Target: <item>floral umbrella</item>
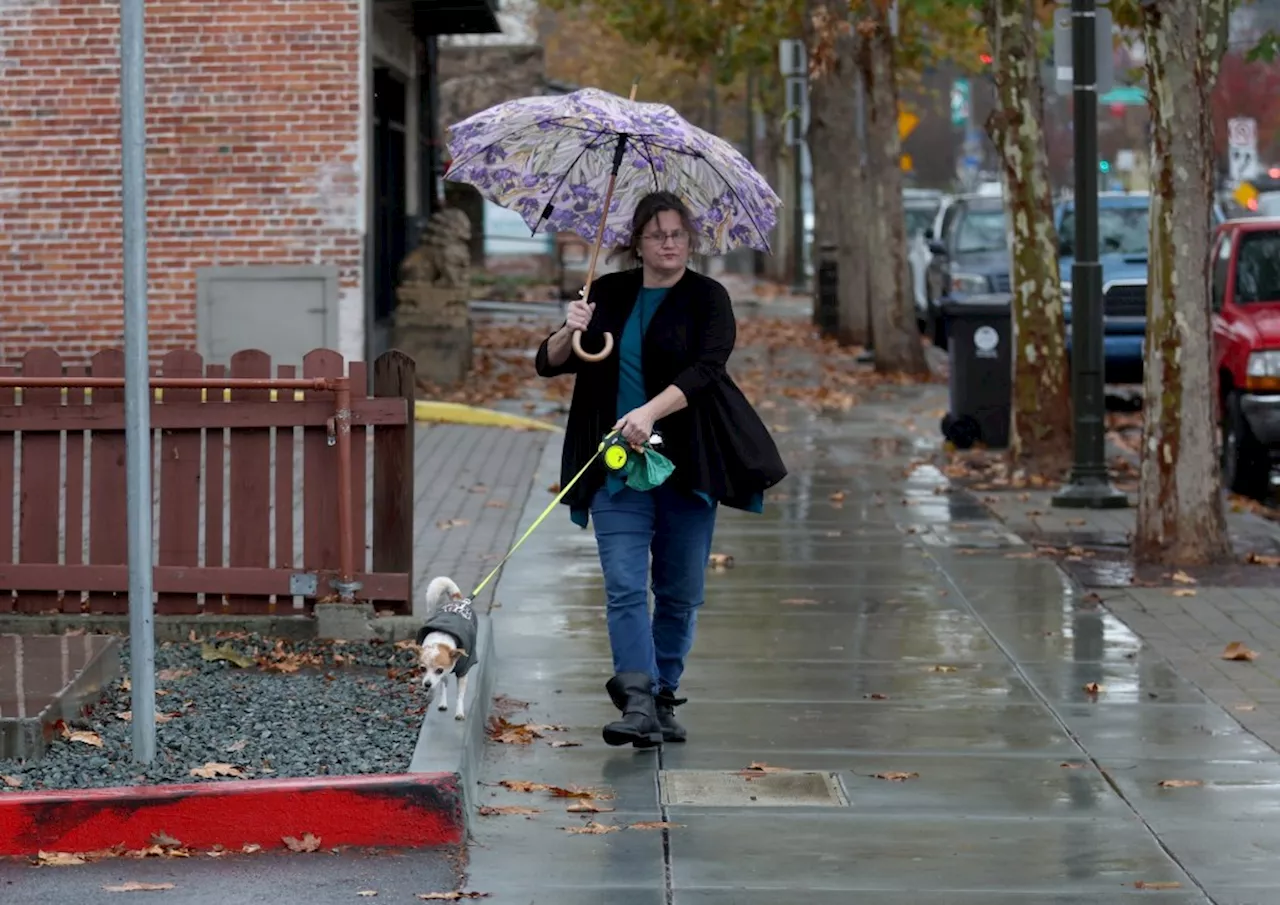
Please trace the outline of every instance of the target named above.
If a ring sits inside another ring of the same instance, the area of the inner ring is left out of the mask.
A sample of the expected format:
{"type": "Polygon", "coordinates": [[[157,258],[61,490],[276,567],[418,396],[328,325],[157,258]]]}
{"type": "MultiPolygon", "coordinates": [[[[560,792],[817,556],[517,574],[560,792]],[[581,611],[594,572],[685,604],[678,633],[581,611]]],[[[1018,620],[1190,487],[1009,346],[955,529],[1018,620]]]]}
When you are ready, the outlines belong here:
{"type": "MultiPolygon", "coordinates": [[[[561,96],[533,96],[497,105],[449,127],[448,148],[451,158],[447,179],[473,185],[489,200],[518,212],[531,230],[569,231],[595,242],[584,293],[589,291],[601,245],[620,246],[630,240],[630,218],[639,200],[650,192],[668,190],[679,195],[690,209],[702,252],[720,254],[741,246],[769,252],[768,235],[776,225],[780,199],[748,161],[727,142],[688,123],[667,105],[635,102],[630,100],[596,89],[584,89],[561,96]]],[[[598,359],[582,352],[576,334],[574,348],[582,358],[598,359]]],[[[599,359],[607,356],[613,345],[609,336],[599,359]]]]}

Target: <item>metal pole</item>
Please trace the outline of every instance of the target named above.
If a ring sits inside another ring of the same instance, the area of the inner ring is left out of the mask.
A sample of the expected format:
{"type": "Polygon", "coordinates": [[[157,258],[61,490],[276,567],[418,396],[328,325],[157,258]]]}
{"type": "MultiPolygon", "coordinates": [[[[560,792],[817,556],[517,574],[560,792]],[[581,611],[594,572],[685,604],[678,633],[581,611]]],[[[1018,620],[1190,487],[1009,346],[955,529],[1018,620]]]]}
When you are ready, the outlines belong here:
{"type": "Polygon", "coordinates": [[[795,193],[795,203],[793,209],[793,289],[798,294],[803,292],[807,284],[804,268],[804,254],[805,250],[804,223],[802,153],[807,137],[800,133],[800,129],[797,125],[797,139],[792,147],[793,165],[793,178],[795,193]]]}
{"type": "Polygon", "coordinates": [[[1096,0],[1072,0],[1072,47],[1075,160],[1075,255],[1072,271],[1072,387],[1074,430],[1073,466],[1069,480],[1052,499],[1053,505],[1068,508],[1125,508],[1129,499],[1110,484],[1105,458],[1105,389],[1101,266],[1098,260],[1098,181],[1096,15],[1096,0]]]}
{"type": "Polygon", "coordinates": [[[152,522],[150,401],[148,338],[147,233],[145,162],[145,83],[144,0],[121,0],[121,114],[122,160],[126,466],[131,674],[132,750],[135,761],[151,764],[156,754],[153,597],[152,592],[152,522]]]}

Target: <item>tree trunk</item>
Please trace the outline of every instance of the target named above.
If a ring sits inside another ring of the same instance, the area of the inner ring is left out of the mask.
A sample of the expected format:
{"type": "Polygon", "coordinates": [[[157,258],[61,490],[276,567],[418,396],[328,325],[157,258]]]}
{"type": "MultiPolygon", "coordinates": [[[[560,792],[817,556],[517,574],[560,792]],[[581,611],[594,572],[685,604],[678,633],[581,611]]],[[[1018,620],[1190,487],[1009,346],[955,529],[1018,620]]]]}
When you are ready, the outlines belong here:
{"type": "Polygon", "coordinates": [[[784,202],[777,225],[770,237],[771,254],[765,256],[765,277],[780,283],[786,283],[791,281],[790,228],[787,212],[791,210],[790,192],[791,176],[790,159],[784,144],[781,120],[783,113],[782,89],[775,74],[764,73],[758,83],[758,102],[764,126],[764,137],[757,147],[758,161],[752,161],[784,202]]]}
{"type": "Polygon", "coordinates": [[[810,121],[807,136],[812,168],[812,191],[814,206],[814,245],[812,257],[816,266],[820,246],[829,242],[837,247],[838,287],[840,320],[836,337],[844,345],[866,345],[867,339],[866,297],[859,241],[859,220],[849,208],[858,191],[857,164],[850,151],[857,148],[856,113],[850,90],[855,81],[854,41],[846,22],[847,3],[842,0],[806,0],[805,39],[810,58],[810,121]]]}
{"type": "Polygon", "coordinates": [[[870,209],[865,219],[869,227],[867,237],[871,317],[876,371],[924,375],[929,373],[917,324],[906,256],[906,231],[902,192],[901,145],[898,129],[898,100],[895,69],[895,39],[891,33],[887,12],[877,3],[868,5],[865,19],[859,24],[858,59],[867,96],[867,118],[866,129],[868,198],[870,209]]]}
{"type": "Polygon", "coordinates": [[[1042,120],[1043,100],[1038,48],[1039,31],[1035,14],[1036,0],[992,0],[987,10],[988,30],[992,44],[997,104],[987,123],[999,155],[1010,220],[1011,249],[1013,397],[1011,449],[1014,464],[1032,473],[1057,476],[1071,463],[1072,416],[1063,304],[1058,263],[1058,240],[1052,214],[1052,198],[1042,120]]]}
{"type": "Polygon", "coordinates": [[[1231,559],[1221,487],[1218,432],[1213,394],[1209,251],[1213,137],[1210,98],[1226,43],[1229,0],[1166,0],[1143,8],[1143,23],[1151,97],[1153,142],[1148,313],[1145,349],[1143,456],[1140,480],[1134,554],[1138,562],[1193,566],[1231,559]]]}

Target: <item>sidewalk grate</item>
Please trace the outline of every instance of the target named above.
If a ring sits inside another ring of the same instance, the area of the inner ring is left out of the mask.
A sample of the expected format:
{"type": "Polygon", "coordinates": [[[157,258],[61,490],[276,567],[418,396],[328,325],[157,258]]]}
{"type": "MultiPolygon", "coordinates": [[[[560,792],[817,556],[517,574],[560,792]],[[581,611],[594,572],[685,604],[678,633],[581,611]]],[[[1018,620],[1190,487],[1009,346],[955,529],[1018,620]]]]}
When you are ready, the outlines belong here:
{"type": "Polygon", "coordinates": [[[725,807],[848,807],[850,802],[836,773],[809,771],[792,771],[757,774],[742,771],[666,770],[660,772],[661,799],[664,806],[725,807]]]}

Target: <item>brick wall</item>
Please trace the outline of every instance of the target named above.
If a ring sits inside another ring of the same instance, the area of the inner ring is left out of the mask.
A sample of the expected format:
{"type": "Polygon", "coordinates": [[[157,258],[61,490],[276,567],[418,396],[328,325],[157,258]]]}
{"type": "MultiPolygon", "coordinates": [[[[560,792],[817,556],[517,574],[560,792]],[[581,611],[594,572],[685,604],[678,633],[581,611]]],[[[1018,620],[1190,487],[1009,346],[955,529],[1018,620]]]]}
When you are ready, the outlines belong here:
{"type": "MultiPolygon", "coordinates": [[[[152,348],[156,354],[195,344],[195,269],[204,265],[331,264],[339,266],[342,294],[349,302],[360,297],[360,0],[148,0],[147,7],[149,256],[152,348]]],[[[0,355],[9,362],[30,347],[53,345],[73,359],[122,340],[118,0],[0,0],[0,355]]]]}

